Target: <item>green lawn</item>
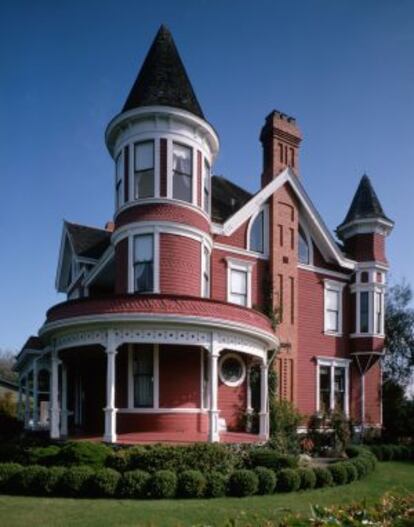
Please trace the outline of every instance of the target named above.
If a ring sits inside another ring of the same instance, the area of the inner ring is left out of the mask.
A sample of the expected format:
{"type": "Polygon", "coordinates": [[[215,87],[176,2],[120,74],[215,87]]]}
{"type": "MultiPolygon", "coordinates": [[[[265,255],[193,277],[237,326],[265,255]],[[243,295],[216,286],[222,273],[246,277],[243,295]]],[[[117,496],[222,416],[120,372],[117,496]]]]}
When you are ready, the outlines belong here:
{"type": "Polygon", "coordinates": [[[311,504],[317,503],[322,505],[341,504],[364,499],[371,503],[388,490],[400,493],[414,492],[414,464],[393,462],[379,464],[377,470],[364,480],[347,486],[288,494],[277,494],[270,496],[238,499],[230,498],[207,500],[136,501],[128,500],[91,500],[0,496],[0,524],[9,527],[87,526],[184,526],[191,525],[206,526],[220,526],[235,518],[237,527],[245,525],[259,526],[269,520],[277,521],[288,512],[307,512],[311,504]]]}

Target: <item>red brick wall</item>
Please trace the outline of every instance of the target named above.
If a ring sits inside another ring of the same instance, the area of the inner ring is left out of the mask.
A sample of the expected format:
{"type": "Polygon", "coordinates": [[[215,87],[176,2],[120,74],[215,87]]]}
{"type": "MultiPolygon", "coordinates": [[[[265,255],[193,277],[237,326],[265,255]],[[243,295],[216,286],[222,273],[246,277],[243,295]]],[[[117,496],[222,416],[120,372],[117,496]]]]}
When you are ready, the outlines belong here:
{"type": "Polygon", "coordinates": [[[128,239],[123,239],[116,245],[115,250],[115,294],[122,294],[127,293],[128,289],[128,239]]]}
{"type": "Polygon", "coordinates": [[[365,375],[365,419],[366,423],[376,425],[380,424],[381,417],[380,413],[381,403],[381,376],[379,363],[378,361],[373,365],[372,365],[365,375]]]}
{"type": "Polygon", "coordinates": [[[168,203],[142,204],[138,204],[123,211],[117,216],[115,224],[115,229],[127,224],[140,221],[170,221],[185,224],[197,228],[209,233],[209,222],[202,213],[177,204],[168,203]]]}
{"type": "Polygon", "coordinates": [[[227,428],[230,431],[245,431],[244,424],[244,418],[246,407],[247,388],[245,380],[240,386],[232,387],[225,385],[219,378],[218,393],[218,399],[219,417],[225,419],[227,428]]]}
{"type": "Polygon", "coordinates": [[[164,294],[175,294],[200,296],[201,286],[201,243],[188,237],[160,233],[160,291],[164,294]]]}
{"type": "Polygon", "coordinates": [[[199,408],[201,405],[200,395],[201,385],[201,361],[199,348],[185,346],[160,346],[159,353],[159,371],[160,375],[159,380],[160,387],[159,400],[160,407],[169,408],[179,407],[182,408],[199,408]]]}
{"type": "Polygon", "coordinates": [[[351,418],[356,424],[360,424],[361,420],[361,377],[359,369],[355,362],[352,362],[350,370],[350,414],[351,418]]]}
{"type": "Polygon", "coordinates": [[[349,254],[359,261],[373,261],[375,260],[380,262],[387,263],[387,260],[385,254],[385,237],[377,233],[373,234],[359,234],[354,236],[346,241],[346,249],[349,254]]]}

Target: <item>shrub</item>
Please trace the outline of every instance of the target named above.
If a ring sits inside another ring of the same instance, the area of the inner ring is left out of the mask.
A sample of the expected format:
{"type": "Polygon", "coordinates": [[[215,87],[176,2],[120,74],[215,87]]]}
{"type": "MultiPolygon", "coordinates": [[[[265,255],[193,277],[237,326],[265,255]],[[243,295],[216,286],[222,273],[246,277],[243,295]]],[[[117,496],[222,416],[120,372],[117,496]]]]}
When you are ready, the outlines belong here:
{"type": "Polygon", "coordinates": [[[83,495],[88,492],[89,480],[93,476],[94,472],[93,468],[88,466],[74,466],[76,467],[71,467],[66,470],[61,479],[61,489],[63,494],[67,496],[74,496],[83,495]]]}
{"type": "Polygon", "coordinates": [[[12,490],[17,494],[32,495],[41,493],[38,485],[38,481],[44,476],[48,468],[37,465],[33,465],[24,467],[16,473],[10,481],[12,490]]]}
{"type": "Polygon", "coordinates": [[[13,479],[23,468],[20,464],[14,463],[2,463],[0,466],[0,492],[6,492],[11,490],[10,483],[13,479]]]}
{"type": "Polygon", "coordinates": [[[206,479],[200,471],[196,470],[186,470],[179,475],[178,480],[178,495],[183,498],[195,498],[203,496],[206,488],[206,479]]]}
{"type": "Polygon", "coordinates": [[[57,464],[61,448],[55,445],[51,445],[47,447],[37,447],[28,449],[25,458],[25,463],[29,465],[35,464],[47,466],[51,466],[57,464]]]}
{"type": "Polygon", "coordinates": [[[246,469],[239,469],[232,473],[229,479],[229,493],[233,496],[242,497],[249,496],[255,494],[258,490],[258,486],[259,482],[258,477],[254,471],[246,469]]]}
{"type": "Polygon", "coordinates": [[[61,487],[61,482],[67,470],[63,467],[54,466],[49,468],[41,473],[38,474],[37,480],[37,484],[39,488],[39,492],[43,495],[48,495],[59,494],[61,487]]]}
{"type": "Polygon", "coordinates": [[[277,476],[277,490],[280,492],[288,492],[297,491],[300,487],[301,479],[298,471],[293,469],[288,468],[280,471],[277,476]]]}
{"type": "Polygon", "coordinates": [[[332,476],[334,484],[339,485],[345,484],[347,481],[347,474],[346,469],[343,462],[339,462],[341,463],[335,463],[329,466],[328,469],[330,472],[332,476]]]}
{"type": "Polygon", "coordinates": [[[88,484],[90,495],[97,497],[111,497],[115,496],[119,481],[121,476],[118,472],[113,469],[109,468],[102,468],[96,470],[89,480],[88,484]]]}
{"type": "Polygon", "coordinates": [[[358,473],[357,469],[353,463],[351,462],[345,462],[344,465],[347,475],[347,483],[351,483],[358,479],[358,473]]]}
{"type": "Polygon", "coordinates": [[[317,488],[321,488],[331,486],[333,485],[333,480],[331,472],[327,469],[322,467],[315,467],[313,470],[316,477],[316,486],[317,488]]]}
{"type": "Polygon", "coordinates": [[[124,473],[119,481],[118,488],[118,492],[121,497],[128,498],[144,498],[148,496],[148,488],[150,477],[150,473],[140,470],[135,470],[131,471],[128,471],[124,473]]]}
{"type": "Polygon", "coordinates": [[[172,498],[175,496],[177,488],[177,476],[173,471],[169,470],[161,470],[154,473],[151,478],[149,482],[149,488],[150,496],[157,499],[168,498],[172,498]]]}
{"type": "Polygon", "coordinates": [[[300,489],[306,490],[315,488],[316,483],[316,476],[312,468],[301,468],[297,470],[297,471],[300,477],[300,489]]]}
{"type": "Polygon", "coordinates": [[[368,468],[366,462],[362,459],[353,459],[350,463],[354,466],[357,472],[357,479],[363,478],[363,477],[367,475],[368,468]]]}
{"type": "Polygon", "coordinates": [[[389,461],[393,460],[394,452],[392,445],[382,445],[382,457],[383,461],[389,461]]]}
{"type": "Polygon", "coordinates": [[[250,456],[250,464],[252,467],[256,467],[260,466],[272,469],[272,470],[277,471],[287,468],[296,468],[298,464],[298,458],[295,456],[285,454],[281,454],[274,450],[267,448],[258,448],[251,451],[250,456]]]}
{"type": "Polygon", "coordinates": [[[370,449],[371,451],[379,461],[383,461],[383,453],[382,446],[380,445],[374,445],[370,447],[370,449]]]}
{"type": "Polygon", "coordinates": [[[262,495],[271,494],[274,492],[276,485],[276,476],[273,470],[265,467],[256,467],[255,472],[258,478],[258,494],[262,495]]]}
{"type": "Polygon", "coordinates": [[[61,448],[57,458],[58,463],[65,466],[78,465],[86,465],[98,468],[100,468],[104,466],[107,459],[111,452],[110,448],[100,443],[94,443],[81,441],[79,442],[70,442],[66,444],[61,448]]]}
{"type": "Polygon", "coordinates": [[[117,451],[112,451],[106,459],[105,464],[106,467],[111,468],[121,473],[128,471],[130,471],[131,461],[131,453],[132,449],[124,448],[117,451]]]}
{"type": "Polygon", "coordinates": [[[352,445],[352,446],[347,447],[345,451],[348,458],[354,458],[360,455],[363,450],[365,450],[361,447],[357,447],[359,446],[352,445]]]}
{"type": "Polygon", "coordinates": [[[291,402],[284,400],[268,397],[272,401],[270,406],[269,413],[271,440],[271,444],[281,452],[288,453],[298,454],[300,449],[297,429],[302,419],[301,415],[291,402]]]}
{"type": "Polygon", "coordinates": [[[335,450],[339,452],[343,452],[348,446],[351,438],[351,428],[349,420],[345,416],[342,412],[333,412],[331,416],[330,415],[331,426],[334,432],[334,438],[335,450]]]}
{"type": "Polygon", "coordinates": [[[223,473],[217,471],[213,471],[208,473],[206,477],[206,497],[213,498],[221,497],[225,496],[227,487],[228,479],[223,473]]]}

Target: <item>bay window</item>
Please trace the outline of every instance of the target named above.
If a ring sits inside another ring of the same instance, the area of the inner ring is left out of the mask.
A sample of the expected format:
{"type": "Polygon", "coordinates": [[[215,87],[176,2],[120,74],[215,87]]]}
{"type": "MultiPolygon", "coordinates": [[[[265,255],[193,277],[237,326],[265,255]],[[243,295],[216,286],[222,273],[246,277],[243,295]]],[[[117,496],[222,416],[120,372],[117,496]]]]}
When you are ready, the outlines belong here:
{"type": "Polygon", "coordinates": [[[134,253],[133,251],[134,258],[133,262],[134,272],[134,292],[144,293],[153,292],[154,288],[154,238],[153,234],[142,234],[134,237],[134,253]]]}
{"type": "Polygon", "coordinates": [[[383,334],[383,293],[381,292],[376,292],[375,295],[375,333],[378,334],[383,334]]]}
{"type": "Polygon", "coordinates": [[[324,324],[325,333],[329,334],[338,335],[342,334],[342,292],[345,284],[339,282],[335,282],[331,280],[325,280],[324,305],[325,303],[324,324]]]}
{"type": "Polygon", "coordinates": [[[192,167],[193,163],[192,156],[192,149],[186,146],[177,143],[173,143],[173,198],[192,203],[192,185],[193,171],[192,167]]]}
{"type": "Polygon", "coordinates": [[[326,357],[317,357],[317,412],[324,413],[330,413],[336,411],[342,412],[347,416],[349,413],[349,366],[350,360],[346,359],[333,359],[326,357]]]}
{"type": "Polygon", "coordinates": [[[369,333],[369,291],[361,291],[360,294],[360,300],[359,304],[360,314],[359,321],[360,319],[360,333],[369,333]]]}
{"type": "Polygon", "coordinates": [[[154,141],[144,141],[134,145],[134,195],[135,199],[149,198],[154,196],[154,141]]]}
{"type": "Polygon", "coordinates": [[[122,205],[123,201],[123,173],[124,163],[123,152],[121,151],[116,159],[115,189],[116,203],[116,207],[117,209],[122,205]]]}
{"type": "Polygon", "coordinates": [[[147,346],[141,346],[137,349],[133,350],[132,361],[133,389],[133,406],[136,408],[152,408],[154,404],[154,352],[152,344],[147,346]]]}

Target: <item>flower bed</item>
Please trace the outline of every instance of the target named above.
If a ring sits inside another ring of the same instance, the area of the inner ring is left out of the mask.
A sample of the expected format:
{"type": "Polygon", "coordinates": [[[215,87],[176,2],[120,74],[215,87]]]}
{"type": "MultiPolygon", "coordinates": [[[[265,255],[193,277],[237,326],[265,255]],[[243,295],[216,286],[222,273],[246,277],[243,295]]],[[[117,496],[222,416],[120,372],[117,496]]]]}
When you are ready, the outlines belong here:
{"type": "MultiPolygon", "coordinates": [[[[342,485],[364,477],[376,467],[376,457],[365,447],[353,447],[347,451],[350,459],[331,464],[326,468],[297,468],[296,458],[282,457],[274,450],[274,460],[270,451],[263,449],[266,455],[260,456],[257,449],[236,450],[220,445],[197,445],[187,447],[166,447],[159,445],[151,448],[129,449],[133,454],[124,449],[114,452],[110,449],[106,451],[99,445],[78,448],[73,446],[60,448],[62,452],[56,453],[55,461],[63,457],[68,466],[43,466],[39,464],[25,465],[17,463],[0,463],[0,493],[24,495],[88,497],[112,497],[142,499],[216,497],[226,495],[243,497],[258,494],[271,494],[275,492],[289,492],[333,485],[342,485]],[[77,464],[80,459],[82,464],[89,460],[89,465],[77,464]],[[259,465],[265,460],[268,466],[259,465]]],[[[51,463],[52,453],[49,449],[47,457],[36,453],[39,460],[48,459],[47,464],[51,463]]]]}

